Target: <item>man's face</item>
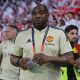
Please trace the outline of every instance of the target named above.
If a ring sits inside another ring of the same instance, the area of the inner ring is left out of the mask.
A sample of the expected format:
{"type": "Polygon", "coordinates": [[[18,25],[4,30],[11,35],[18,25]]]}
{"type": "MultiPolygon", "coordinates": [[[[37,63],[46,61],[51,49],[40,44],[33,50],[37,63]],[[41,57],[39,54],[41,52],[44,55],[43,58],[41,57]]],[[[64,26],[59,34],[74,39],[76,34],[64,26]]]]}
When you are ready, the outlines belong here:
{"type": "Polygon", "coordinates": [[[13,39],[16,35],[16,33],[14,29],[10,27],[7,27],[7,35],[9,40],[13,39]]]}
{"type": "Polygon", "coordinates": [[[48,18],[48,11],[43,7],[45,6],[40,6],[42,5],[35,7],[32,12],[32,20],[34,27],[39,27],[37,28],[42,27],[47,24],[48,18]]]}
{"type": "Polygon", "coordinates": [[[74,29],[70,30],[70,31],[67,35],[71,43],[72,42],[74,43],[77,42],[78,38],[78,31],[75,29],[74,29]]]}

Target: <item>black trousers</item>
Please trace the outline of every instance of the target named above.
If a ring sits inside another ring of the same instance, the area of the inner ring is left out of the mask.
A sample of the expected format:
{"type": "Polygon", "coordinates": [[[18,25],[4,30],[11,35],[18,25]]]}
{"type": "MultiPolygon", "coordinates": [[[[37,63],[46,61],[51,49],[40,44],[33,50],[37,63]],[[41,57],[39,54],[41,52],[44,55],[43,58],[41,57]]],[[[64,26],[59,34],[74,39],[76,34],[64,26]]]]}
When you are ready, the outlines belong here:
{"type": "Polygon", "coordinates": [[[77,80],[73,67],[73,65],[72,67],[71,65],[67,67],[67,70],[68,80],[77,80]]]}

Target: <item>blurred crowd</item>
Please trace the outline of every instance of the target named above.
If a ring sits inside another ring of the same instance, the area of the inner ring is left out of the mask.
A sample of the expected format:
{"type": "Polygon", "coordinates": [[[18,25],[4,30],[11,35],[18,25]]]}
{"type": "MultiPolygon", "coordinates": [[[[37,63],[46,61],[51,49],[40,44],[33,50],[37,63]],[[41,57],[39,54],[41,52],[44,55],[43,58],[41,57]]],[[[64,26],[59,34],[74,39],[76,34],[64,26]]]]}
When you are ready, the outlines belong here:
{"type": "MultiPolygon", "coordinates": [[[[48,8],[50,14],[49,15],[49,20],[48,24],[51,26],[59,28],[63,30],[64,30],[66,26],[71,24],[76,25],[79,29],[80,31],[80,25],[79,27],[80,23],[80,0],[0,0],[0,34],[1,36],[1,32],[6,30],[6,27],[11,24],[12,25],[16,25],[19,31],[27,29],[31,26],[31,14],[32,8],[36,6],[37,4],[42,3],[40,4],[45,4],[48,8]]],[[[80,33],[79,34],[80,36],[80,33]]]]}

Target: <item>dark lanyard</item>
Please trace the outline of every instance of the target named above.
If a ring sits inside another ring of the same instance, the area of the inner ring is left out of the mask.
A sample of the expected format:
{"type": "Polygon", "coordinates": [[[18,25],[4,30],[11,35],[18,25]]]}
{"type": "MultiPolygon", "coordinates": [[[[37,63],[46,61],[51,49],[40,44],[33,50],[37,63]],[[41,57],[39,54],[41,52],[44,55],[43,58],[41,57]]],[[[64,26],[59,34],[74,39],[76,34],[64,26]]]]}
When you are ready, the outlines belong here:
{"type": "MultiPolygon", "coordinates": [[[[36,53],[35,43],[34,34],[34,28],[32,26],[32,40],[33,52],[34,56],[36,53]]],[[[43,52],[44,48],[44,43],[48,33],[49,29],[49,27],[47,27],[47,28],[44,35],[41,47],[40,51],[43,52]]]]}

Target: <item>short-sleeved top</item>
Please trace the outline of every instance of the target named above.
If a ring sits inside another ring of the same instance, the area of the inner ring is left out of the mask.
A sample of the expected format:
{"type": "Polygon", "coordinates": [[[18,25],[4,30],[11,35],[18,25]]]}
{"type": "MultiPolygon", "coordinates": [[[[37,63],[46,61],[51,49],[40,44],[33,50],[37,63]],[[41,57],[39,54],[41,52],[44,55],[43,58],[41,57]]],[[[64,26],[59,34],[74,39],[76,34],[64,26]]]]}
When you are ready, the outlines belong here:
{"type": "Polygon", "coordinates": [[[0,79],[9,80],[18,80],[19,72],[19,67],[16,67],[12,65],[10,61],[10,56],[12,52],[13,54],[14,43],[8,40],[7,41],[3,41],[0,45],[0,56],[2,53],[3,56],[1,65],[2,71],[1,76],[0,74],[0,79]]]}
{"type": "MultiPolygon", "coordinates": [[[[46,37],[44,45],[44,49],[43,54],[50,56],[55,56],[57,57],[60,53],[61,55],[67,52],[72,51],[72,50],[71,46],[64,33],[62,30],[60,30],[52,28],[49,27],[49,30],[46,37]]],[[[60,69],[59,67],[54,65],[55,64],[48,63],[46,63],[41,66],[36,65],[32,70],[24,70],[20,69],[20,80],[59,80],[59,75],[60,69]]],[[[32,40],[32,29],[30,28],[29,30],[23,31],[19,33],[15,41],[14,55],[18,56],[27,57],[31,58],[32,59],[34,55],[33,53],[32,40]]],[[[41,31],[38,31],[38,30],[34,28],[34,33],[35,43],[36,53],[40,53],[40,51],[43,39],[46,29],[46,28],[41,31]]]]}

